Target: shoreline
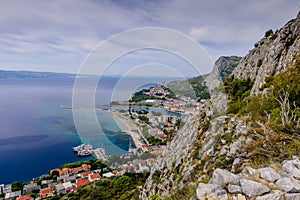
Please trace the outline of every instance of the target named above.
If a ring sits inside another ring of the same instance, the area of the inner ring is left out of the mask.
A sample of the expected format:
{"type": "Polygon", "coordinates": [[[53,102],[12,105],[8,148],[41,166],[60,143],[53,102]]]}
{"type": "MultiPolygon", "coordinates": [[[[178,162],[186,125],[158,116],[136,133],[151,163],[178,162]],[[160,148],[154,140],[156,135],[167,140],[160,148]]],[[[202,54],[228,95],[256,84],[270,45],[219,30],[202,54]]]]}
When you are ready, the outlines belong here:
{"type": "Polygon", "coordinates": [[[110,110],[102,110],[107,113],[111,116],[116,120],[120,122],[125,128],[125,129],[121,131],[123,131],[130,135],[137,149],[138,148],[143,146],[141,145],[145,144],[141,141],[142,139],[138,131],[138,126],[130,119],[125,116],[124,116],[120,113],[118,111],[114,111],[109,109],[110,110]]]}

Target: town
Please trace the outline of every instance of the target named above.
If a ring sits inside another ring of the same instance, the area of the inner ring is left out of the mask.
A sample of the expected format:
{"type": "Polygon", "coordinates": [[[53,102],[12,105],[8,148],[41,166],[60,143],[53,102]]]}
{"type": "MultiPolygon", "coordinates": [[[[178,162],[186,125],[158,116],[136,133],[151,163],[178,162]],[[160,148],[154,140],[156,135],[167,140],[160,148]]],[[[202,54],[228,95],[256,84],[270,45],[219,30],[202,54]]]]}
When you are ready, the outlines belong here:
{"type": "Polygon", "coordinates": [[[34,179],[28,183],[15,182],[11,184],[0,184],[0,199],[6,199],[27,200],[48,198],[57,195],[76,192],[78,188],[98,181],[102,179],[112,179],[117,176],[121,176],[127,173],[147,173],[156,162],[156,158],[165,147],[167,142],[171,140],[184,122],[184,118],[195,113],[204,107],[205,100],[197,101],[189,97],[175,95],[167,88],[163,86],[157,86],[149,89],[145,89],[135,93],[131,100],[127,111],[121,110],[110,109],[106,111],[121,122],[126,126],[126,130],[121,130],[130,134],[135,146],[131,145],[127,153],[121,156],[113,155],[109,156],[105,154],[105,149],[99,148],[92,150],[91,146],[86,143],[72,149],[78,153],[78,156],[94,154],[96,158],[82,163],[73,164],[50,170],[48,174],[34,179]]]}

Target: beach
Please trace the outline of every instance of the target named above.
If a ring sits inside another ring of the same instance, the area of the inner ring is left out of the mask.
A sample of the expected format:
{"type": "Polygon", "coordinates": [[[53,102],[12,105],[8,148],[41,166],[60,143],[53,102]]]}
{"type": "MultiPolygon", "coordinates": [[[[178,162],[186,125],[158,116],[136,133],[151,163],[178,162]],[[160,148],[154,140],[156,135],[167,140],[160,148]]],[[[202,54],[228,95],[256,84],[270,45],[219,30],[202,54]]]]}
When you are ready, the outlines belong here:
{"type": "Polygon", "coordinates": [[[111,110],[103,110],[106,112],[112,116],[112,117],[118,121],[123,125],[125,126],[125,129],[121,131],[123,131],[127,133],[131,136],[136,147],[136,148],[140,147],[144,144],[142,141],[142,139],[138,131],[138,127],[130,118],[123,115],[120,112],[111,110]]]}

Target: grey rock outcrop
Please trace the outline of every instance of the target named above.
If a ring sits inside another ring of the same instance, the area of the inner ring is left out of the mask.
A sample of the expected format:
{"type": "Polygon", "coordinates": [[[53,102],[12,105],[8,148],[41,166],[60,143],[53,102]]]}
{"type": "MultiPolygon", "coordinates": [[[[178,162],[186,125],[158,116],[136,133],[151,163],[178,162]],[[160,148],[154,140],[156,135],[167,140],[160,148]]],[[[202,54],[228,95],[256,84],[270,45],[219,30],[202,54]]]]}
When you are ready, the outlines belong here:
{"type": "Polygon", "coordinates": [[[206,184],[200,183],[196,191],[198,199],[201,200],[205,200],[209,199],[214,200],[227,200],[228,198],[227,192],[220,186],[216,184],[206,184]]]}
{"type": "Polygon", "coordinates": [[[265,167],[267,168],[261,168],[257,170],[261,173],[260,174],[261,178],[266,180],[270,182],[274,182],[282,177],[274,170],[274,169],[270,167],[265,167]]]}
{"type": "Polygon", "coordinates": [[[274,190],[276,191],[272,191],[268,194],[261,196],[257,197],[256,200],[284,200],[284,193],[282,191],[274,190]]]}
{"type": "Polygon", "coordinates": [[[228,187],[228,192],[232,194],[241,193],[242,193],[242,189],[239,185],[235,185],[229,184],[228,187]]]}
{"type": "Polygon", "coordinates": [[[293,160],[289,160],[284,162],[283,165],[283,169],[285,169],[288,174],[289,172],[289,175],[294,177],[300,179],[300,163],[299,159],[295,159],[293,160]]]}
{"type": "Polygon", "coordinates": [[[300,192],[300,185],[299,181],[298,181],[291,177],[289,178],[286,177],[282,178],[277,181],[276,180],[276,185],[282,190],[289,193],[296,193],[300,192]]]}
{"type": "Polygon", "coordinates": [[[244,194],[245,194],[249,197],[255,197],[266,193],[270,191],[270,189],[265,185],[261,183],[247,179],[241,179],[240,181],[242,190],[244,194]]]}
{"type": "Polygon", "coordinates": [[[233,74],[236,78],[250,78],[254,83],[251,93],[256,95],[259,91],[259,89],[264,83],[265,77],[271,76],[279,73],[286,70],[288,66],[293,60],[295,54],[299,54],[300,50],[300,13],[296,18],[288,22],[284,27],[277,31],[272,35],[265,37],[255,44],[255,48],[250,51],[240,62],[238,66],[234,69],[233,74]]]}
{"type": "Polygon", "coordinates": [[[216,169],[213,174],[212,178],[210,179],[209,184],[226,185],[231,184],[238,185],[239,183],[239,177],[236,175],[226,170],[218,169],[216,169]]]}
{"type": "Polygon", "coordinates": [[[292,194],[287,193],[286,195],[285,193],[285,200],[300,200],[300,193],[296,193],[292,194]]]}

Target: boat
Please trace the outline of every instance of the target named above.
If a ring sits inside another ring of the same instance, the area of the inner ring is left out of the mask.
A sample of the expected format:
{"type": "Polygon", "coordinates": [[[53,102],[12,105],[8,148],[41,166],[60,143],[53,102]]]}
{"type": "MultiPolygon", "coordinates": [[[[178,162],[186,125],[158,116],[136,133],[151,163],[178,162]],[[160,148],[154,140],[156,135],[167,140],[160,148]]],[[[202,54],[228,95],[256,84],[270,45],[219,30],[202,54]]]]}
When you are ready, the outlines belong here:
{"type": "Polygon", "coordinates": [[[81,145],[74,147],[73,146],[73,151],[76,152],[79,157],[82,157],[89,156],[93,153],[93,149],[92,145],[88,144],[81,144],[81,145]]]}

